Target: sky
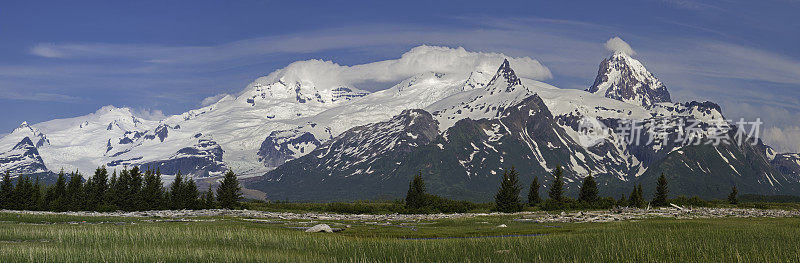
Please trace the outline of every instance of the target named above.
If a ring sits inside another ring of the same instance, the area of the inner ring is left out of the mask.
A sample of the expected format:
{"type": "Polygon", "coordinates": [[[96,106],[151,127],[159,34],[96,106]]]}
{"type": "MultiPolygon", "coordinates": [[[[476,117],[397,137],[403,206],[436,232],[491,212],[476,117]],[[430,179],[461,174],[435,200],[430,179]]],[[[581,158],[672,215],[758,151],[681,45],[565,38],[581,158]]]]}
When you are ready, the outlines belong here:
{"type": "Polygon", "coordinates": [[[543,81],[562,88],[585,89],[593,83],[600,61],[611,54],[604,46],[611,37],[619,37],[629,44],[636,57],[669,88],[674,101],[709,100],[720,104],[727,118],[763,119],[762,138],[782,152],[800,152],[800,47],[800,19],[796,14],[800,7],[799,0],[729,1],[659,0],[618,1],[524,1],[514,2],[462,1],[457,4],[447,1],[313,1],[15,1],[0,5],[0,135],[10,132],[24,121],[31,123],[90,114],[106,104],[131,108],[142,118],[156,119],[198,108],[223,94],[236,94],[257,78],[299,60],[325,59],[347,66],[395,58],[421,44],[462,47],[470,51],[499,52],[510,56],[534,58],[549,69],[552,76],[543,81]]]}

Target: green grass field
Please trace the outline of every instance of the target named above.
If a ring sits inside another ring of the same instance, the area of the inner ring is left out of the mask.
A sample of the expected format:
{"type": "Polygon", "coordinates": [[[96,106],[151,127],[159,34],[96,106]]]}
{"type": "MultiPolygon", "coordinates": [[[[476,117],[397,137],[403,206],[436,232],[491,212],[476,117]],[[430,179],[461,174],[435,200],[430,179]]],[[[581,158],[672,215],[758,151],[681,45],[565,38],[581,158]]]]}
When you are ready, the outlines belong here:
{"type": "MultiPolygon", "coordinates": [[[[42,261],[59,262],[346,262],[406,262],[411,261],[456,262],[518,261],[593,262],[796,262],[800,261],[800,218],[754,219],[735,218],[692,220],[656,219],[623,222],[574,224],[542,224],[511,221],[515,217],[505,216],[483,217],[387,225],[359,222],[325,222],[337,226],[352,225],[344,231],[335,233],[311,233],[285,228],[286,224],[264,224],[237,218],[206,218],[201,222],[156,222],[138,218],[112,218],[0,214],[0,262],[42,261]],[[463,237],[514,235],[543,234],[535,236],[468,238],[463,237]],[[410,240],[406,238],[440,238],[444,239],[410,240]],[[497,228],[498,224],[507,224],[508,228],[497,228]]],[[[289,226],[304,224],[296,222],[287,222],[289,226]]]]}

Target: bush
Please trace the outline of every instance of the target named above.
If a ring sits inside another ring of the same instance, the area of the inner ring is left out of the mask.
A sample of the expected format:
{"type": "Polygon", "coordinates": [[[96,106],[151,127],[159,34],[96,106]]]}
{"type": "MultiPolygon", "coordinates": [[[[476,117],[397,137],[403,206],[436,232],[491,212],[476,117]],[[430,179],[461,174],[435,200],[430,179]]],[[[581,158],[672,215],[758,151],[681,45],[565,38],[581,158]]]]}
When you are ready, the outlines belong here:
{"type": "Polygon", "coordinates": [[[713,205],[711,203],[696,196],[689,198],[685,196],[680,196],[678,197],[673,199],[669,199],[668,202],[676,205],[683,206],[705,207],[708,207],[713,205]]]}
{"type": "Polygon", "coordinates": [[[565,210],[588,209],[610,209],[617,205],[617,201],[615,199],[607,197],[600,197],[597,201],[591,202],[586,202],[578,201],[574,199],[567,197],[562,197],[562,201],[558,201],[551,199],[546,200],[539,208],[546,211],[565,210]]]}
{"type": "Polygon", "coordinates": [[[478,207],[477,204],[467,201],[460,201],[452,200],[432,194],[425,194],[425,206],[417,208],[414,208],[406,206],[401,213],[413,214],[418,213],[426,214],[431,213],[465,213],[478,207]]]}
{"type": "Polygon", "coordinates": [[[549,199],[542,203],[540,207],[541,209],[546,211],[563,210],[569,210],[578,208],[579,203],[574,199],[567,197],[562,197],[560,202],[553,199],[549,199]]]}

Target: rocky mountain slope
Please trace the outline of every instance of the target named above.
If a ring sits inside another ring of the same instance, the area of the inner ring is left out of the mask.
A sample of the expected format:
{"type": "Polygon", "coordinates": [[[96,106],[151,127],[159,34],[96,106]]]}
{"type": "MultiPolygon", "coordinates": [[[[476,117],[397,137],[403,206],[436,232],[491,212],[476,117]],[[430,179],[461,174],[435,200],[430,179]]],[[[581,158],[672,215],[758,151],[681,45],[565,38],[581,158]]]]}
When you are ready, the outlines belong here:
{"type": "MultiPolygon", "coordinates": [[[[778,172],[770,164],[770,158],[758,151],[764,145],[732,144],[709,145],[719,132],[726,132],[734,139],[737,130],[725,121],[718,105],[708,102],[668,103],[661,102],[645,107],[612,94],[602,97],[578,91],[561,90],[532,80],[520,80],[506,60],[486,86],[456,94],[426,107],[437,122],[428,122],[428,129],[438,128],[441,134],[429,143],[406,145],[399,155],[385,145],[352,141],[353,137],[392,138],[390,134],[364,126],[349,130],[346,136],[336,137],[301,159],[291,161],[259,178],[251,179],[251,187],[263,190],[273,199],[316,200],[373,198],[379,196],[390,198],[402,196],[408,180],[418,171],[423,171],[431,192],[454,198],[484,201],[489,199],[499,183],[497,176],[512,166],[523,172],[522,183],[529,183],[535,175],[546,183],[551,179],[549,174],[557,164],[565,167],[568,192],[575,192],[581,179],[590,173],[597,177],[605,195],[625,193],[635,184],[653,185],[658,175],[664,173],[674,180],[673,194],[696,195],[707,198],[720,198],[734,185],[748,192],[769,194],[798,192],[798,176],[778,172]],[[586,145],[585,122],[593,120],[601,131],[590,145],[586,145]],[[614,127],[626,122],[639,128],[637,143],[614,127]],[[369,153],[382,153],[380,165],[374,165],[366,155],[356,159],[347,154],[332,153],[369,153]],[[339,169],[328,164],[347,164],[348,169],[339,169]],[[330,145],[339,146],[332,152],[330,145]]],[[[654,101],[658,99],[647,97],[643,101],[654,101]]]]}
{"type": "Polygon", "coordinates": [[[339,200],[398,197],[404,193],[409,177],[422,170],[432,192],[454,198],[486,201],[496,189],[499,174],[512,166],[523,172],[523,184],[538,176],[546,185],[555,166],[565,166],[568,192],[574,192],[581,179],[590,173],[596,176],[605,195],[627,193],[632,185],[642,183],[647,190],[662,172],[674,181],[672,193],[717,198],[736,184],[742,193],[799,194],[800,170],[797,155],[776,153],[759,141],[753,145],[706,145],[718,134],[736,135],[738,130],[725,119],[719,106],[711,102],[672,103],[666,87],[635,58],[618,51],[602,62],[596,80],[587,91],[557,88],[534,79],[549,76],[549,71],[531,58],[509,58],[502,54],[469,52],[462,49],[422,46],[413,49],[398,59],[351,66],[316,60],[297,62],[256,80],[238,95],[229,95],[208,106],[161,120],[147,120],[136,116],[127,108],[105,107],[90,115],[29,125],[25,123],[0,140],[0,168],[20,174],[51,173],[60,169],[90,171],[102,165],[115,169],[133,165],[159,167],[168,181],[178,170],[197,179],[213,179],[229,169],[246,178],[247,186],[265,192],[270,199],[339,200]],[[389,88],[370,93],[357,87],[366,80],[381,83],[389,88]],[[621,129],[627,126],[637,127],[635,134],[621,129]]]}

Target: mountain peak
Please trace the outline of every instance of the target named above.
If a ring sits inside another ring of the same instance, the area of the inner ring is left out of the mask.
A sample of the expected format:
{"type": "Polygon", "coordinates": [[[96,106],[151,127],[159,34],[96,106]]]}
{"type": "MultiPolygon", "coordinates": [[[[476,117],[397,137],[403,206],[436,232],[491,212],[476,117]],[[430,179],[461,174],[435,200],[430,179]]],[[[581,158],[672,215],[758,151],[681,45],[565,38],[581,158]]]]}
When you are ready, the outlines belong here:
{"type": "Polygon", "coordinates": [[[663,102],[671,102],[670,95],[664,84],[645,68],[643,64],[629,55],[620,51],[616,51],[610,57],[605,59],[601,62],[597,76],[593,85],[585,91],[593,93],[601,94],[606,97],[641,106],[648,108],[656,103],[663,102]]]}
{"type": "Polygon", "coordinates": [[[505,89],[506,92],[511,92],[514,86],[522,84],[520,79],[517,76],[514,71],[511,67],[508,59],[504,59],[504,60],[500,67],[498,68],[497,72],[487,85],[491,89],[495,89],[499,87],[492,87],[496,85],[505,89]]]}
{"type": "Polygon", "coordinates": [[[12,148],[12,150],[16,150],[25,149],[30,147],[34,147],[34,145],[30,138],[28,137],[24,137],[23,139],[12,148]]]}

